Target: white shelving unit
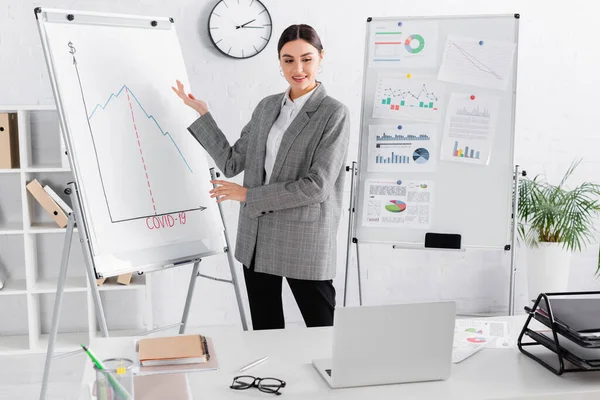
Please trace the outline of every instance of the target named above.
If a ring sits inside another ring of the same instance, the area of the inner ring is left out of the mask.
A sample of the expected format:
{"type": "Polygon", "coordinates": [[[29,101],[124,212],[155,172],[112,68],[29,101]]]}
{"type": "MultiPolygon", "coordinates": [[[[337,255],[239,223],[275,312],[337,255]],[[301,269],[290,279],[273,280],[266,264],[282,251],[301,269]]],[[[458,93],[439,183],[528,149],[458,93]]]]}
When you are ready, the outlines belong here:
{"type": "MultiPolygon", "coordinates": [[[[0,106],[0,112],[18,113],[20,169],[0,169],[0,264],[11,274],[4,288],[0,290],[0,355],[46,352],[64,240],[65,228],[59,228],[54,221],[29,193],[25,185],[35,178],[43,185],[47,184],[71,206],[70,197],[63,192],[69,182],[74,180],[69,166],[62,166],[58,113],[54,106],[0,106]]],[[[78,234],[74,233],[56,347],[56,352],[77,350],[80,344],[88,344],[90,339],[100,335],[96,322],[95,310],[88,281],[78,234]]],[[[153,328],[150,289],[151,278],[146,275],[134,275],[129,285],[121,285],[109,279],[99,288],[110,335],[130,334],[153,328]]]]}

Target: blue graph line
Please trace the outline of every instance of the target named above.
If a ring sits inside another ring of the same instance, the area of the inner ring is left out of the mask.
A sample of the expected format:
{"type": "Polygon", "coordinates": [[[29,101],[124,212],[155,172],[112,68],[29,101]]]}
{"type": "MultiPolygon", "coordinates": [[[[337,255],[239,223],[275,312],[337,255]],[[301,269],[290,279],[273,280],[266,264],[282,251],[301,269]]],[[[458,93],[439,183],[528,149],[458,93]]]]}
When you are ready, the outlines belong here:
{"type": "Polygon", "coordinates": [[[117,93],[118,94],[111,93],[111,94],[106,102],[103,106],[99,104],[96,105],[88,118],[90,121],[99,107],[103,110],[108,106],[113,97],[116,98],[122,93],[126,87],[133,97],[148,119],[152,119],[162,134],[164,136],[168,136],[171,141],[179,153],[184,162],[191,173],[193,172],[185,158],[173,138],[169,133],[164,131],[153,116],[148,114],[135,95],[127,85],[123,85],[117,93]]]}

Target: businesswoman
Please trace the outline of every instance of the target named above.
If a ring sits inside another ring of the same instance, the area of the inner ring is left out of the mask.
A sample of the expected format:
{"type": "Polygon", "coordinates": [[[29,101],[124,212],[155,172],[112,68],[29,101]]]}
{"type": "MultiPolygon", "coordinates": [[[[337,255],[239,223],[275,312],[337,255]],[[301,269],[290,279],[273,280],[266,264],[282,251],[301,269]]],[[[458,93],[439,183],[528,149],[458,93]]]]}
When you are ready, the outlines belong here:
{"type": "Polygon", "coordinates": [[[344,181],[343,172],[347,155],[350,129],[349,112],[345,105],[327,95],[324,84],[316,80],[324,54],[320,38],[311,26],[305,25],[291,25],[282,33],[278,45],[280,72],[290,85],[285,92],[268,96],[260,101],[236,143],[231,146],[204,103],[191,94],[187,94],[179,80],[173,89],[185,104],[196,110],[201,116],[187,128],[206,150],[226,177],[232,177],[244,171],[243,186],[223,180],[213,181],[218,187],[211,191],[211,197],[217,197],[217,201],[234,200],[240,202],[240,208],[235,257],[242,263],[254,330],[285,328],[282,301],[282,277],[286,278],[307,326],[332,326],[335,304],[335,291],[332,281],[336,272],[336,238],[341,212],[344,181]]]}

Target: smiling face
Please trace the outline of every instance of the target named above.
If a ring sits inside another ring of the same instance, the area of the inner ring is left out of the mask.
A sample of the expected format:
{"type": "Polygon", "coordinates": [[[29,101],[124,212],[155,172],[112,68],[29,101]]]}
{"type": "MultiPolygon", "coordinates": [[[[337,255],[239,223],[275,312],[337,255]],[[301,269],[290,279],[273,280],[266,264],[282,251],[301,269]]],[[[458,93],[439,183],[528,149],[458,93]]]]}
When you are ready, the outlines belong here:
{"type": "Polygon", "coordinates": [[[297,39],[286,43],[282,48],[279,55],[281,67],[285,78],[290,85],[292,100],[312,90],[316,85],[316,75],[323,57],[324,51],[319,52],[318,49],[306,41],[301,39],[297,39]]]}

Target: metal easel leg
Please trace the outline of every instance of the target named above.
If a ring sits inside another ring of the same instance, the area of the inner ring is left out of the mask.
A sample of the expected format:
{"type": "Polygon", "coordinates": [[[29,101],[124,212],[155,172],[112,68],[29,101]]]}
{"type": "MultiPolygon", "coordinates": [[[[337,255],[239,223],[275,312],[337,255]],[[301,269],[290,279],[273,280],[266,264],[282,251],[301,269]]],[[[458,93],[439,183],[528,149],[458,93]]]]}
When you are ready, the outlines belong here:
{"type": "Polygon", "coordinates": [[[51,364],[52,361],[58,328],[66,278],[74,227],[74,216],[71,212],[68,217],[68,220],[60,267],[55,300],[53,313],[52,324],[48,344],[44,371],[40,396],[40,400],[44,400],[47,392],[47,387],[51,364]]]}
{"type": "Polygon", "coordinates": [[[194,263],[189,285],[189,286],[183,313],[182,320],[180,327],[179,334],[185,333],[189,313],[192,299],[197,278],[199,266],[201,260],[199,260],[194,263]]]}
{"type": "Polygon", "coordinates": [[[361,279],[360,264],[359,249],[358,242],[356,242],[356,248],[357,268],[358,287],[359,297],[359,305],[362,306],[362,288],[361,279]]]}
{"type": "MultiPolygon", "coordinates": [[[[243,305],[239,283],[235,269],[235,265],[232,254],[231,249],[228,233],[226,226],[221,203],[217,203],[219,211],[224,228],[224,235],[226,246],[225,250],[227,254],[230,269],[231,277],[231,281],[225,281],[231,283],[234,287],[239,313],[242,325],[244,331],[248,330],[246,317],[243,305]]],[[[210,168],[210,175],[213,180],[217,177],[214,168],[210,168]]],[[[224,281],[224,280],[216,279],[211,277],[207,277],[216,280],[224,281]]]]}
{"type": "Polygon", "coordinates": [[[100,295],[96,280],[96,275],[92,266],[92,262],[91,252],[89,246],[89,240],[87,236],[87,228],[85,222],[82,217],[80,199],[76,184],[72,181],[69,185],[71,190],[70,194],[76,194],[72,202],[76,218],[80,240],[84,257],[88,280],[95,306],[97,321],[103,337],[109,337],[107,326],[100,295]]]}
{"type": "Polygon", "coordinates": [[[232,280],[232,282],[236,296],[237,303],[242,325],[244,331],[248,330],[246,317],[243,305],[239,283],[235,269],[235,266],[231,250],[229,246],[228,238],[226,239],[227,243],[227,253],[230,269],[232,280]]]}
{"type": "MultiPolygon", "coordinates": [[[[344,284],[344,289],[343,306],[345,307],[347,303],[348,279],[350,262],[351,258],[351,247],[353,243],[357,244],[354,237],[354,227],[355,205],[354,197],[355,185],[355,178],[357,171],[356,162],[352,162],[352,167],[346,167],[346,170],[351,172],[351,186],[350,190],[349,213],[347,244],[346,261],[344,284]]],[[[360,295],[360,289],[359,290],[359,297],[360,295]]],[[[360,288],[360,282],[358,287],[360,288]]]]}
{"type": "Polygon", "coordinates": [[[511,257],[510,264],[511,268],[510,273],[508,314],[510,316],[514,315],[515,305],[515,289],[516,267],[516,244],[517,240],[518,218],[519,181],[519,165],[516,165],[514,172],[514,179],[512,215],[513,216],[512,221],[511,252],[511,257]]]}
{"type": "Polygon", "coordinates": [[[100,295],[98,287],[96,281],[95,274],[90,265],[86,262],[87,275],[93,299],[95,304],[97,321],[98,324],[103,337],[108,337],[109,335],[100,295]]]}

